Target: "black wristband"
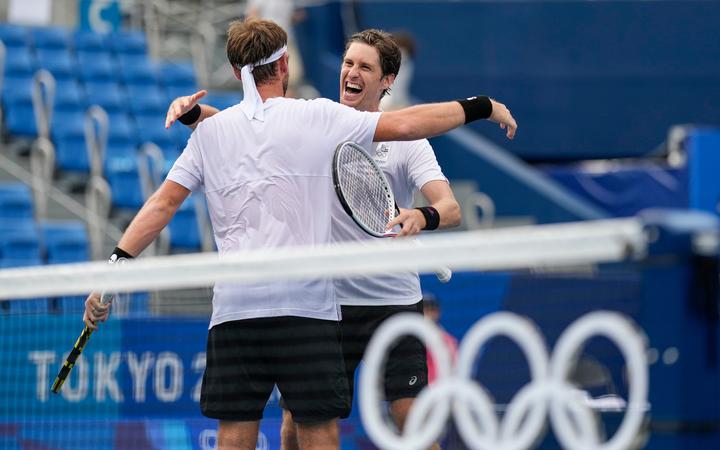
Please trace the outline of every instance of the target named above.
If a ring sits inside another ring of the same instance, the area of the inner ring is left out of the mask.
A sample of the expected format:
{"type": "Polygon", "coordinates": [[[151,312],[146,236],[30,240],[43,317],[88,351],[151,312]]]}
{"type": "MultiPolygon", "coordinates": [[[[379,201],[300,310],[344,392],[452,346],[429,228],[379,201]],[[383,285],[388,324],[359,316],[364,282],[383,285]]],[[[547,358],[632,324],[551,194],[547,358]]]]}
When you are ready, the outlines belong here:
{"type": "Polygon", "coordinates": [[[492,103],[489,97],[485,96],[478,96],[457,100],[463,108],[465,115],[465,125],[473,121],[481,119],[486,119],[490,117],[492,113],[492,103]]]}
{"type": "Polygon", "coordinates": [[[420,211],[423,215],[426,221],[426,225],[422,230],[434,230],[438,228],[440,221],[440,217],[438,211],[434,207],[430,206],[421,207],[415,208],[420,211]]]}
{"type": "Polygon", "coordinates": [[[115,263],[121,260],[122,259],[133,259],[134,257],[125,251],[118,247],[114,248],[113,252],[108,260],[109,263],[115,263]]]}
{"type": "Polygon", "coordinates": [[[196,104],[193,108],[178,118],[181,123],[185,125],[191,125],[198,121],[202,111],[200,105],[196,104]]]}

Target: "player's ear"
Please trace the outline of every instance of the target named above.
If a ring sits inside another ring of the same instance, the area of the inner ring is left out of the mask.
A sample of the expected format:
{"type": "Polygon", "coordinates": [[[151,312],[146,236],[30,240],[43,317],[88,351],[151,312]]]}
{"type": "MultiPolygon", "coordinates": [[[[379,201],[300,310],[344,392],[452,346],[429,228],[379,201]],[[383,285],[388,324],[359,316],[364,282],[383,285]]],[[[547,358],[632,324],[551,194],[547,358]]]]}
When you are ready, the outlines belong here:
{"type": "Polygon", "coordinates": [[[383,77],[381,81],[382,83],[383,90],[389,89],[391,87],[395,80],[396,76],[395,74],[388,74],[383,77]]]}
{"type": "Polygon", "coordinates": [[[232,67],[233,71],[233,72],[237,80],[242,81],[241,78],[241,72],[238,68],[233,65],[232,67]]]}
{"type": "Polygon", "coordinates": [[[278,67],[280,74],[284,74],[289,72],[289,54],[286,52],[278,61],[278,67]]]}

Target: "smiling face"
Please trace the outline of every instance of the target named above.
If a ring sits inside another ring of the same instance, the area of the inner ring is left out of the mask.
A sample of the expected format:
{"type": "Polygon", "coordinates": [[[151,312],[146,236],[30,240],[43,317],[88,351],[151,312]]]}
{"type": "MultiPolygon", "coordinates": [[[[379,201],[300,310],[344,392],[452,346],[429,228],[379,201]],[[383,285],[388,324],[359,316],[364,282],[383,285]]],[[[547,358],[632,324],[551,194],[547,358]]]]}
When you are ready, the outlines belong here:
{"type": "Polygon", "coordinates": [[[340,77],[340,103],[362,111],[378,111],[380,100],[384,90],[388,89],[394,80],[394,75],[384,75],[380,63],[380,56],[378,50],[372,46],[358,42],[353,42],[347,48],[343,60],[340,77]]]}

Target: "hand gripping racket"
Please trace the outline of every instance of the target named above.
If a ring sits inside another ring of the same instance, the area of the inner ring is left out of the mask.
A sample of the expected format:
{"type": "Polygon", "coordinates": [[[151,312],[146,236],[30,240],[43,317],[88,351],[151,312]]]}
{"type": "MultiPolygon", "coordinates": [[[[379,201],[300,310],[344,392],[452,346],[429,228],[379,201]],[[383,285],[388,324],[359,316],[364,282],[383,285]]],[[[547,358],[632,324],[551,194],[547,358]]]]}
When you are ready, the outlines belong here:
{"type": "MultiPolygon", "coordinates": [[[[387,224],[395,218],[399,213],[391,188],[383,172],[371,156],[359,145],[350,140],[341,144],[336,148],[333,159],[333,179],[335,191],[344,210],[364,232],[376,237],[392,237],[397,234],[387,230],[387,224]]],[[[437,271],[436,275],[441,282],[448,282],[453,274],[447,267],[437,271]]]]}
{"type": "MultiPolygon", "coordinates": [[[[60,370],[52,385],[51,390],[55,394],[59,393],[62,386],[83,350],[94,330],[86,326],[85,327],[81,334],[78,338],[60,370]]],[[[101,304],[106,304],[111,302],[114,298],[114,294],[108,293],[102,293],[101,298],[101,304]]]]}

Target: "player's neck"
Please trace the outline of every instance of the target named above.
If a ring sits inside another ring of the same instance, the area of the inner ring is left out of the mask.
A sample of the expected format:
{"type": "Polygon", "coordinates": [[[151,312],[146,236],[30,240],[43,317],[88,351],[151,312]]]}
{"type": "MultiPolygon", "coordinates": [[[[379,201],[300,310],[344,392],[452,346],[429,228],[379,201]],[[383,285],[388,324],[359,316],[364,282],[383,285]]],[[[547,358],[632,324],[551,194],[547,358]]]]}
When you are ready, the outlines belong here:
{"type": "Polygon", "coordinates": [[[261,85],[257,87],[258,92],[263,102],[270,98],[279,97],[284,97],[284,91],[282,82],[278,80],[277,82],[267,83],[261,85]]]}
{"type": "Polygon", "coordinates": [[[366,108],[358,108],[361,110],[367,112],[380,112],[381,110],[379,101],[375,103],[366,108]]]}

